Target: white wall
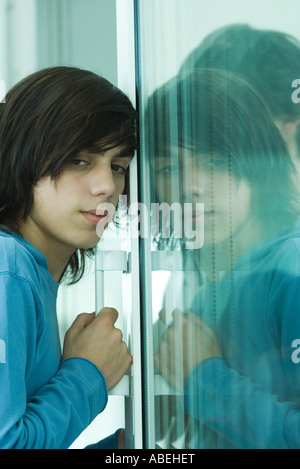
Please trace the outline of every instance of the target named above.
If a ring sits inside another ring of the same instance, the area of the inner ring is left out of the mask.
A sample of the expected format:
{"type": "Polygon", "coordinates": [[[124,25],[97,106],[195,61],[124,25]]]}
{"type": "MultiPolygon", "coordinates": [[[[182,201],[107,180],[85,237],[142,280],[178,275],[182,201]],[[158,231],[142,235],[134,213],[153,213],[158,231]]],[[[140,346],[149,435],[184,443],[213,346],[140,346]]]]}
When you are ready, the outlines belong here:
{"type": "Polygon", "coordinates": [[[117,85],[117,50],[116,27],[116,11],[115,0],[0,0],[0,79],[5,80],[7,89],[24,77],[40,68],[58,65],[72,65],[89,69],[104,76],[117,85]]]}
{"type": "Polygon", "coordinates": [[[35,70],[37,61],[36,14],[36,0],[0,0],[0,78],[5,80],[7,89],[9,89],[14,83],[35,70]]]}
{"type": "Polygon", "coordinates": [[[276,1],[272,0],[159,0],[141,0],[141,10],[144,23],[142,27],[141,34],[147,45],[142,61],[153,64],[147,71],[147,89],[149,93],[176,74],[181,64],[186,57],[201,41],[205,36],[218,28],[232,23],[241,22],[248,23],[254,27],[279,30],[291,34],[300,39],[300,27],[299,23],[300,9],[299,0],[276,1]]]}
{"type": "Polygon", "coordinates": [[[38,17],[37,32],[39,40],[38,49],[38,67],[43,67],[55,65],[73,65],[88,69],[100,74],[117,85],[116,5],[114,0],[37,0],[37,13],[38,17]]]}

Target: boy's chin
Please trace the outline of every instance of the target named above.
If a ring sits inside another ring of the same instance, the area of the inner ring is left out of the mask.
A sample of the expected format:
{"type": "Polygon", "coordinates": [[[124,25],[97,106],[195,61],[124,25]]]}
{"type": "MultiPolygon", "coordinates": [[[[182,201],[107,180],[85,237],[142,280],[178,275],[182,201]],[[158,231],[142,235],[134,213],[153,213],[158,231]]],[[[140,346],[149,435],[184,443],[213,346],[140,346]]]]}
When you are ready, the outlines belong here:
{"type": "Polygon", "coordinates": [[[86,241],[82,241],[81,243],[78,243],[78,248],[76,249],[81,249],[85,250],[95,248],[99,242],[101,238],[97,237],[93,240],[86,241]]]}

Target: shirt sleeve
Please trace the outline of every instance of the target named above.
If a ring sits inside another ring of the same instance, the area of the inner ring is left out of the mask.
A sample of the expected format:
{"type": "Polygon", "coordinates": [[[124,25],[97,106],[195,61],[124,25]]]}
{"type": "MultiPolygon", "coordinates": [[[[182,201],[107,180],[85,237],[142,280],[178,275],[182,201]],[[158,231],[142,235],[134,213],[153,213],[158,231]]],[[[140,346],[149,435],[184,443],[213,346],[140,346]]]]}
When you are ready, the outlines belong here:
{"type": "Polygon", "coordinates": [[[0,363],[0,387],[1,391],[0,410],[0,447],[4,449],[55,449],[68,448],[77,437],[105,407],[107,402],[107,390],[105,380],[102,374],[92,362],[81,358],[71,358],[63,361],[54,375],[41,387],[31,395],[27,395],[27,379],[35,358],[36,346],[40,331],[40,321],[37,315],[37,305],[30,284],[23,279],[14,278],[10,275],[1,275],[0,308],[0,337],[3,351],[0,363]]]}
{"type": "Polygon", "coordinates": [[[300,416],[300,412],[292,402],[279,402],[277,396],[273,395],[262,386],[253,382],[247,377],[228,367],[223,359],[217,358],[212,358],[206,360],[197,367],[189,377],[186,384],[184,399],[185,411],[201,423],[217,433],[237,448],[248,449],[252,448],[263,449],[300,448],[300,436],[297,426],[300,416]],[[291,426],[298,430],[296,435],[292,433],[292,438],[287,438],[287,426],[291,426]]]}

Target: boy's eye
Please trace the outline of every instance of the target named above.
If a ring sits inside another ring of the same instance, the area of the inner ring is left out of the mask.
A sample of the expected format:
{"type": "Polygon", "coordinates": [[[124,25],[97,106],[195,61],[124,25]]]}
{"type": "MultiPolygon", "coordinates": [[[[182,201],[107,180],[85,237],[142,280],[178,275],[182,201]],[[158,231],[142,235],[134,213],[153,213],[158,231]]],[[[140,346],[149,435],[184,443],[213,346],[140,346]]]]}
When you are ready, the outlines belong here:
{"type": "Polygon", "coordinates": [[[157,170],[157,174],[160,175],[166,175],[164,176],[170,175],[175,173],[179,170],[179,166],[176,164],[171,164],[162,167],[157,170]]]}
{"type": "Polygon", "coordinates": [[[127,171],[128,168],[125,168],[119,165],[115,164],[114,164],[111,166],[113,171],[121,175],[125,175],[127,171]]]}
{"type": "Polygon", "coordinates": [[[71,163],[73,164],[71,165],[78,166],[83,166],[87,164],[87,162],[83,160],[79,159],[73,159],[71,163]]]}
{"type": "Polygon", "coordinates": [[[228,166],[228,162],[226,160],[222,159],[211,159],[213,160],[209,160],[202,162],[200,162],[200,167],[202,167],[204,169],[211,169],[222,170],[228,166]]]}

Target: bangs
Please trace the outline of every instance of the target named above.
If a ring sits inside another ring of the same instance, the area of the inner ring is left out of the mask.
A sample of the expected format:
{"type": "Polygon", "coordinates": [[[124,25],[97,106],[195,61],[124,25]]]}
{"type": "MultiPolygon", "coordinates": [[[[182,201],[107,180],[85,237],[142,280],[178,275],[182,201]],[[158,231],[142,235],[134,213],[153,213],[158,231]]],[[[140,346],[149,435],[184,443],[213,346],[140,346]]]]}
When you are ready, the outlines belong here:
{"type": "Polygon", "coordinates": [[[125,121],[120,119],[120,116],[114,115],[106,120],[110,123],[103,125],[99,128],[99,121],[96,123],[94,132],[91,132],[91,139],[86,138],[86,142],[79,151],[86,150],[92,153],[103,153],[117,147],[123,147],[126,151],[128,155],[133,156],[135,151],[137,148],[137,144],[135,132],[135,127],[132,121],[125,121]]]}
{"type": "Polygon", "coordinates": [[[62,129],[62,132],[57,136],[56,145],[48,157],[43,172],[39,177],[50,175],[53,179],[57,179],[65,168],[80,152],[85,151],[96,154],[101,154],[117,147],[122,147],[126,155],[133,156],[137,146],[135,120],[135,113],[129,116],[121,114],[100,112],[88,117],[84,119],[82,117],[73,121],[71,126],[72,134],[69,129],[62,129]],[[65,137],[67,132],[69,133],[68,138],[65,137]]]}

